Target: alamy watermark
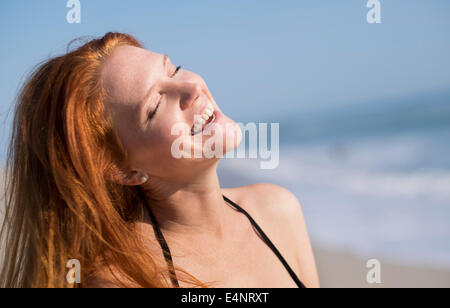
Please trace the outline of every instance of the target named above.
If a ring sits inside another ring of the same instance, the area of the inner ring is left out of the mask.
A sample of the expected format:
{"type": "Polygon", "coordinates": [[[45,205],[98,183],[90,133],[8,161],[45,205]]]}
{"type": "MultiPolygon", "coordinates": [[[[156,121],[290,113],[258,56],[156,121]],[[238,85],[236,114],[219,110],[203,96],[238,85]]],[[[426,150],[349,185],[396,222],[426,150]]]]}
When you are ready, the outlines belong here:
{"type": "MultiPolygon", "coordinates": [[[[367,13],[366,18],[367,22],[371,24],[381,24],[381,4],[380,0],[368,0],[366,6],[370,9],[367,13]]],[[[71,24],[76,23],[81,24],[81,5],[80,0],[67,0],[66,7],[71,9],[67,13],[66,18],[67,22],[71,24]]]]}
{"type": "Polygon", "coordinates": [[[78,284],[81,283],[81,265],[79,260],[75,259],[69,259],[65,267],[69,269],[66,275],[66,279],[69,284],[74,284],[74,283],[78,284]]]}
{"type": "Polygon", "coordinates": [[[173,157],[177,159],[186,158],[238,158],[261,159],[260,166],[261,169],[276,169],[279,163],[279,123],[262,123],[227,123],[224,127],[220,125],[212,124],[208,128],[197,134],[193,135],[193,151],[190,142],[186,140],[185,136],[191,133],[191,129],[186,123],[181,122],[174,124],[171,130],[172,135],[178,136],[173,142],[171,146],[171,153],[173,157]],[[270,150],[268,145],[269,136],[270,132],[270,150]],[[240,146],[236,148],[237,141],[240,141],[240,146]],[[247,152],[247,140],[249,145],[247,152]],[[238,131],[236,125],[240,127],[238,131]]]}
{"type": "Polygon", "coordinates": [[[367,8],[371,9],[367,12],[366,18],[368,23],[371,24],[375,24],[373,23],[380,24],[381,22],[381,5],[380,0],[368,0],[367,4],[367,8]]]}
{"type": "Polygon", "coordinates": [[[366,266],[366,267],[370,269],[367,273],[366,277],[367,283],[372,284],[381,284],[381,263],[379,260],[375,259],[371,259],[367,261],[366,266]]]}
{"type": "Polygon", "coordinates": [[[80,24],[81,22],[81,4],[79,0],[68,0],[66,4],[66,7],[71,9],[67,12],[66,18],[67,22],[71,24],[76,23],[80,24]]]}

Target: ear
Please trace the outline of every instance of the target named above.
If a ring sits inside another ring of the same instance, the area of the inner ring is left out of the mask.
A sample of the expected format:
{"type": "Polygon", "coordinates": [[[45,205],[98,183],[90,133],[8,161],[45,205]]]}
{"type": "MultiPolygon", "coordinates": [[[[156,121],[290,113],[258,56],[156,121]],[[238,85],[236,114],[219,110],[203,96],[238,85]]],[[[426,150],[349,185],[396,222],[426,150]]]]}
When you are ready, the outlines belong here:
{"type": "Polygon", "coordinates": [[[136,170],[132,170],[134,171],[126,172],[121,172],[117,179],[120,184],[127,186],[135,186],[142,185],[146,183],[148,179],[148,176],[144,173],[140,171],[136,170]]]}

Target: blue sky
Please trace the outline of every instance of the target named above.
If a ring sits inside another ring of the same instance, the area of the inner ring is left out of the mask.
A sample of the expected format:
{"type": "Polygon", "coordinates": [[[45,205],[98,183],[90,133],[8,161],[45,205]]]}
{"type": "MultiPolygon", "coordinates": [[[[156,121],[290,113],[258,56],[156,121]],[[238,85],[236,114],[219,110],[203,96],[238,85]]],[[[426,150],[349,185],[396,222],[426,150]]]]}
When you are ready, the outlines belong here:
{"type": "Polygon", "coordinates": [[[450,0],[382,0],[382,24],[368,24],[366,20],[366,0],[238,1],[191,0],[187,1],[155,1],[81,0],[82,24],[69,24],[66,20],[66,0],[15,0],[2,3],[0,14],[0,31],[3,42],[0,47],[0,110],[2,122],[0,151],[4,152],[10,121],[6,116],[23,76],[40,61],[63,52],[68,42],[77,37],[89,35],[99,36],[108,31],[119,31],[131,33],[144,43],[147,48],[170,55],[174,63],[196,72],[204,77],[216,100],[227,114],[238,120],[256,120],[276,115],[290,114],[315,109],[325,110],[336,107],[349,108],[354,105],[375,104],[379,100],[399,96],[450,89],[450,0]]]}

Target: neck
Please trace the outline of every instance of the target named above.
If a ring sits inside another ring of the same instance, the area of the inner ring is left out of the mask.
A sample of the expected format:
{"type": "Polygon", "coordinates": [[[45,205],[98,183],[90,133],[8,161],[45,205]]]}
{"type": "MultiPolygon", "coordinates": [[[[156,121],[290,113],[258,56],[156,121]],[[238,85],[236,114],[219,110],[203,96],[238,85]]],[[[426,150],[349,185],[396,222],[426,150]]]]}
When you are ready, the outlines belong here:
{"type": "Polygon", "coordinates": [[[187,236],[205,234],[222,237],[224,233],[225,219],[225,214],[228,209],[223,198],[215,166],[212,167],[199,173],[198,172],[188,180],[180,181],[169,181],[154,177],[151,177],[143,187],[148,203],[161,229],[170,234],[187,236]]]}

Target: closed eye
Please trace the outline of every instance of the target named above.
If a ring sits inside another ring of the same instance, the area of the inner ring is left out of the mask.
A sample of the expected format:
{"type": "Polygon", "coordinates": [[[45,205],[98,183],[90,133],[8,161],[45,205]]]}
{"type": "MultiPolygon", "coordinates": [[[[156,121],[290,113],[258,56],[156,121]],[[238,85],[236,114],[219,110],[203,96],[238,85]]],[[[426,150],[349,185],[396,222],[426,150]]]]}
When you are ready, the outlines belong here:
{"type": "Polygon", "coordinates": [[[175,76],[181,68],[181,66],[177,66],[176,70],[174,72],[170,77],[171,78],[175,77],[175,76]]]}
{"type": "MultiPolygon", "coordinates": [[[[156,114],[161,103],[160,100],[157,105],[153,111],[149,113],[148,118],[148,120],[151,120],[156,114]]],[[[171,74],[170,78],[176,77],[175,76],[179,71],[181,68],[181,66],[177,66],[173,74],[171,74]]]]}
{"type": "Polygon", "coordinates": [[[149,113],[148,118],[148,120],[151,120],[155,115],[158,110],[159,107],[161,103],[159,102],[156,107],[153,111],[149,113]]]}

